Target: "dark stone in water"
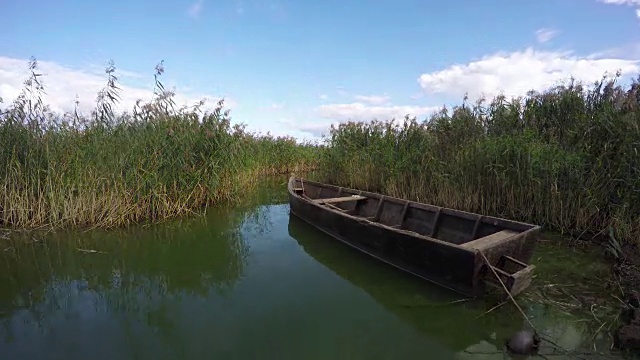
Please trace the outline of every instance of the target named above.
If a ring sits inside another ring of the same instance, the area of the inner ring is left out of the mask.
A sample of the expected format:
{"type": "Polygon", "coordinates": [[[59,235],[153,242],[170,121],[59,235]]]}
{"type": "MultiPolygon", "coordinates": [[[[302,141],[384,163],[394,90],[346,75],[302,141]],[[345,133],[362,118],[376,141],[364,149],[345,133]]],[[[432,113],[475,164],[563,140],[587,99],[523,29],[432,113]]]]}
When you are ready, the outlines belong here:
{"type": "Polygon", "coordinates": [[[616,343],[619,348],[632,350],[633,351],[640,351],[640,292],[634,291],[629,298],[628,302],[629,308],[623,311],[622,318],[625,325],[619,328],[616,332],[616,343]]]}
{"type": "Polygon", "coordinates": [[[636,351],[640,351],[640,325],[624,325],[617,331],[617,335],[618,345],[622,348],[636,351]]]}
{"type": "Polygon", "coordinates": [[[626,300],[626,304],[625,308],[622,312],[623,325],[616,331],[615,340],[617,347],[623,350],[629,350],[640,354],[640,291],[636,290],[640,287],[640,246],[630,242],[622,242],[622,246],[624,257],[619,258],[614,266],[614,271],[620,279],[620,286],[631,294],[626,300]]]}
{"type": "Polygon", "coordinates": [[[536,334],[530,331],[522,330],[513,335],[507,344],[507,347],[511,352],[524,355],[530,354],[535,351],[538,347],[540,340],[536,334]]]}
{"type": "Polygon", "coordinates": [[[636,291],[630,297],[629,301],[629,305],[634,308],[639,309],[640,307],[640,292],[636,291]]]}
{"type": "Polygon", "coordinates": [[[626,319],[626,325],[619,328],[616,334],[618,346],[621,348],[636,351],[640,351],[640,308],[638,308],[640,304],[640,293],[636,292],[630,297],[629,303],[633,308],[628,311],[625,317],[626,319]]]}

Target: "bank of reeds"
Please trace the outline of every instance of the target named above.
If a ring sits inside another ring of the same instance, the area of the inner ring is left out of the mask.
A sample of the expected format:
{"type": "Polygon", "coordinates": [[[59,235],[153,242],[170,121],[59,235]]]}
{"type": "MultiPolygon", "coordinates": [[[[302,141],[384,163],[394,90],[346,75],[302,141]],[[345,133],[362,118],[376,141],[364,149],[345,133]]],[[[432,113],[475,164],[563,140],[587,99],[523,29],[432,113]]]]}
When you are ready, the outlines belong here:
{"type": "Polygon", "coordinates": [[[42,102],[43,89],[37,69],[37,63],[33,58],[30,64],[31,73],[20,96],[0,116],[0,227],[30,228],[47,226],[60,227],[110,227],[164,219],[189,213],[209,205],[240,200],[245,192],[250,191],[258,175],[307,170],[316,166],[317,148],[309,144],[298,144],[291,138],[266,136],[249,133],[243,125],[233,125],[221,99],[213,112],[201,112],[202,102],[191,107],[177,108],[173,99],[174,93],[165,89],[159,79],[164,70],[161,63],[156,69],[155,98],[147,104],[138,103],[130,113],[117,114],[113,110],[120,92],[114,65],[107,67],[108,80],[105,88],[98,95],[95,111],[88,115],[78,113],[54,114],[42,102]]]}
{"type": "Polygon", "coordinates": [[[324,179],[341,185],[376,191],[443,206],[540,224],[547,228],[589,237],[603,235],[607,238],[639,241],[640,235],[640,78],[626,86],[619,86],[617,76],[586,86],[573,81],[540,93],[531,92],[525,97],[509,100],[502,96],[495,98],[488,104],[482,100],[470,105],[465,97],[463,104],[450,110],[444,109],[423,122],[407,118],[402,123],[391,121],[372,121],[368,123],[346,123],[332,128],[321,164],[324,179]]]}

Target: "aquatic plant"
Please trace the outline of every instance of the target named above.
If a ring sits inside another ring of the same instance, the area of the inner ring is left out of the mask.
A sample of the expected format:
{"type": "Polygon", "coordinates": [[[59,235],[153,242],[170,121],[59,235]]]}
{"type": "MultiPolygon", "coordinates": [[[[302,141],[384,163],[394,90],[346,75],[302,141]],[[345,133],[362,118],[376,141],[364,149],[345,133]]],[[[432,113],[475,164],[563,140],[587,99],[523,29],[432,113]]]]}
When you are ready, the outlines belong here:
{"type": "Polygon", "coordinates": [[[154,97],[149,103],[137,102],[131,112],[117,114],[113,107],[119,100],[121,91],[113,62],[106,68],[107,84],[97,97],[95,110],[89,115],[76,111],[60,115],[53,112],[43,103],[44,88],[35,58],[28,64],[31,73],[21,94],[0,116],[0,226],[26,228],[47,226],[60,227],[74,226],[111,227],[146,221],[156,221],[193,212],[208,205],[239,201],[262,174],[276,174],[315,168],[318,148],[311,144],[298,144],[293,138],[249,133],[243,124],[232,124],[229,110],[224,110],[224,100],[220,100],[212,112],[201,111],[204,101],[190,107],[177,108],[174,99],[175,93],[164,88],[160,78],[164,71],[162,62],[156,67],[154,97]]]}
{"type": "Polygon", "coordinates": [[[382,192],[391,195],[479,213],[541,224],[545,227],[574,235],[609,238],[611,228],[615,238],[636,241],[640,238],[640,77],[626,86],[618,85],[618,74],[612,78],[605,77],[591,86],[585,86],[574,81],[540,92],[530,92],[524,97],[509,99],[500,95],[488,103],[483,98],[474,104],[468,104],[466,96],[462,105],[449,109],[445,108],[423,121],[407,117],[400,122],[394,120],[363,123],[349,122],[332,127],[321,162],[322,175],[325,180],[345,186],[382,192]]]}

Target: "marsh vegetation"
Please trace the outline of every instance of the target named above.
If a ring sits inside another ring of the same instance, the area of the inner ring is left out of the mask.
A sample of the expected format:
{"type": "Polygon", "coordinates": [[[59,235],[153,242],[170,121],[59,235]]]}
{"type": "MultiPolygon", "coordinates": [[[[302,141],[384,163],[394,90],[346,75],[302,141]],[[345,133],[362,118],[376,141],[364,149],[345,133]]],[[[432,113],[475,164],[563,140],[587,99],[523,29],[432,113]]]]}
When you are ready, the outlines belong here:
{"type": "Polygon", "coordinates": [[[391,195],[458,209],[533,223],[577,237],[608,239],[612,253],[618,253],[620,240],[638,241],[640,235],[640,78],[626,86],[618,85],[616,76],[588,86],[572,81],[540,93],[531,92],[525,97],[510,99],[500,96],[487,103],[484,98],[472,105],[465,98],[463,104],[452,109],[443,109],[423,122],[408,117],[401,122],[375,120],[367,123],[347,122],[331,129],[327,149],[322,156],[320,168],[326,180],[340,185],[382,192],[391,195]]]}
{"type": "Polygon", "coordinates": [[[149,103],[138,102],[130,112],[118,113],[113,110],[121,95],[114,64],[108,65],[106,86],[97,96],[95,110],[90,114],[53,114],[42,101],[43,87],[35,58],[28,64],[31,73],[20,96],[0,116],[0,189],[0,225],[7,227],[74,226],[110,227],[145,221],[154,221],[187,214],[209,205],[239,201],[244,191],[257,181],[259,175],[318,169],[324,181],[464,210],[530,222],[577,237],[608,239],[613,255],[620,253],[620,240],[638,241],[640,230],[640,78],[622,86],[617,75],[586,86],[574,81],[538,93],[532,91],[522,98],[508,99],[503,96],[471,103],[465,98],[460,106],[445,108],[422,122],[408,116],[402,121],[347,122],[332,128],[324,146],[297,143],[293,138],[250,133],[243,124],[234,124],[221,99],[213,111],[203,111],[203,102],[179,109],[173,100],[175,92],[165,89],[160,79],[164,71],[162,62],[156,67],[154,97],[149,103]]]}
{"type": "Polygon", "coordinates": [[[62,115],[51,112],[42,100],[45,89],[34,58],[29,65],[31,72],[20,95],[0,116],[0,226],[23,228],[52,227],[112,227],[147,221],[152,222],[190,213],[209,205],[241,201],[243,196],[256,182],[259,175],[311,169],[316,163],[318,149],[308,144],[298,144],[294,138],[249,133],[243,124],[232,124],[229,111],[224,109],[224,101],[220,100],[213,111],[202,112],[203,101],[191,107],[177,108],[173,98],[175,93],[164,88],[160,78],[164,70],[162,63],[156,67],[154,97],[149,103],[138,102],[131,112],[117,113],[113,110],[119,100],[120,90],[114,64],[107,67],[107,85],[97,96],[95,110],[90,114],[81,114],[76,111],[62,115]]]}

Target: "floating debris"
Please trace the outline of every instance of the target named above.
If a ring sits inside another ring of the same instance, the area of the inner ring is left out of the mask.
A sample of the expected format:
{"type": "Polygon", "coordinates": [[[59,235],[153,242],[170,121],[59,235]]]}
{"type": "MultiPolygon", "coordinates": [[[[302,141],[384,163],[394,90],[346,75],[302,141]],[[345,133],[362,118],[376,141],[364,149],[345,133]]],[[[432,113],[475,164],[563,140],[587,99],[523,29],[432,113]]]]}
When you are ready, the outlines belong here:
{"type": "Polygon", "coordinates": [[[77,248],[77,251],[88,253],[98,253],[105,254],[105,252],[95,250],[91,249],[87,249],[77,248]]]}

